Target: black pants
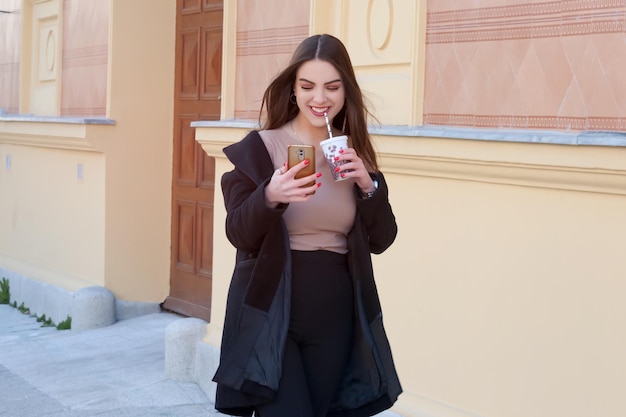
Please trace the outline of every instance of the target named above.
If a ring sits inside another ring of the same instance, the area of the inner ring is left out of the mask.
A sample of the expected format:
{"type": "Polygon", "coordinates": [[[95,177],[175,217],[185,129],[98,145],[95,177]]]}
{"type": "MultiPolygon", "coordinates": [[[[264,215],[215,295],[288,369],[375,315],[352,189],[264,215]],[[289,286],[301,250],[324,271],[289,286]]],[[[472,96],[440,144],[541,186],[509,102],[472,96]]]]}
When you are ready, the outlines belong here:
{"type": "Polygon", "coordinates": [[[352,283],[348,270],[346,256],[326,251],[305,252],[301,251],[292,251],[292,301],[290,327],[285,349],[282,374],[277,398],[274,402],[258,407],[255,412],[255,417],[322,417],[326,415],[345,368],[352,341],[353,317],[353,294],[352,283]]]}

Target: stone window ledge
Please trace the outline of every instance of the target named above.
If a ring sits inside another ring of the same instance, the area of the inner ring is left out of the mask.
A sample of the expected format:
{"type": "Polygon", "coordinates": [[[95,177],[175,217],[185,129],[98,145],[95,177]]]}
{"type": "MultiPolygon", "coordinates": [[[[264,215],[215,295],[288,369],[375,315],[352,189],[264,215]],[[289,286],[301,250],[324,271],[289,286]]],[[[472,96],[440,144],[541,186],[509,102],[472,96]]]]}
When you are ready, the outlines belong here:
{"type": "MultiPolygon", "coordinates": [[[[385,172],[411,176],[436,178],[576,191],[626,195],[626,134],[618,132],[552,132],[467,129],[446,127],[383,126],[371,129],[375,146],[385,172]]],[[[201,121],[192,123],[192,127],[196,127],[196,138],[208,155],[218,158],[224,158],[223,147],[240,140],[245,132],[258,127],[255,122],[231,121],[201,121]]]]}
{"type": "MultiPolygon", "coordinates": [[[[561,145],[581,145],[626,147],[626,132],[604,131],[579,131],[573,132],[529,130],[464,128],[445,126],[404,126],[384,125],[379,127],[370,126],[370,133],[383,136],[420,137],[456,139],[526,143],[539,143],[561,145]]],[[[241,120],[225,120],[223,121],[199,121],[191,123],[191,127],[236,128],[253,129],[258,127],[258,123],[241,120]]]]}
{"type": "Polygon", "coordinates": [[[12,115],[0,114],[0,144],[10,144],[28,146],[36,146],[52,148],[92,151],[102,151],[102,127],[113,126],[117,123],[113,119],[93,117],[61,117],[24,115],[16,114],[12,115]]]}

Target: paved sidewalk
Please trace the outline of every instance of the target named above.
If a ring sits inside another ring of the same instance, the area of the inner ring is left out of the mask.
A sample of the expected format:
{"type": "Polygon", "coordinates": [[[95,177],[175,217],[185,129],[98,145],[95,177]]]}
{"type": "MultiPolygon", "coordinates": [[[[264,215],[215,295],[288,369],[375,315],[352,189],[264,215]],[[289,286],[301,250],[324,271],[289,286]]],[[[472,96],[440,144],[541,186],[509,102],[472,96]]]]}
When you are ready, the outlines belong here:
{"type": "Polygon", "coordinates": [[[0,417],[142,417],[165,416],[169,417],[224,416],[215,411],[212,404],[197,384],[178,382],[166,377],[164,371],[165,327],[174,321],[183,318],[169,313],[152,314],[119,322],[105,328],[82,331],[60,331],[55,328],[42,328],[35,318],[23,314],[11,306],[0,305],[0,417]]]}

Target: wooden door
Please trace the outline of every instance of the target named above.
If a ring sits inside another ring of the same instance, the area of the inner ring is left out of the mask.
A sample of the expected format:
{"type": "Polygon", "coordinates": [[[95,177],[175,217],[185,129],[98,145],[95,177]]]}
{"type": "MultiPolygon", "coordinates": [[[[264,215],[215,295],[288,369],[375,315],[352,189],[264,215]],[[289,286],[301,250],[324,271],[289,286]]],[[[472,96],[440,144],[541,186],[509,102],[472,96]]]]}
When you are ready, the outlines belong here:
{"type": "Polygon", "coordinates": [[[203,120],[220,120],[223,2],[214,0],[177,0],[175,95],[173,149],[171,262],[170,293],[164,303],[164,308],[185,315],[210,320],[212,278],[213,228],[213,214],[215,171],[214,159],[206,155],[195,139],[195,130],[189,126],[192,121],[203,120]]]}

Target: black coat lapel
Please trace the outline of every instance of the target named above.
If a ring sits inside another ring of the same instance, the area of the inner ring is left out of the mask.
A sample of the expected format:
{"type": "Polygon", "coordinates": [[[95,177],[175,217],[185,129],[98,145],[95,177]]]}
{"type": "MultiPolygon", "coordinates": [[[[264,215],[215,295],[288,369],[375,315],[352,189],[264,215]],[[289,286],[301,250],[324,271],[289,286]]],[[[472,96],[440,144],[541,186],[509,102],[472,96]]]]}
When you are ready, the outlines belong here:
{"type": "Polygon", "coordinates": [[[223,150],[228,159],[240,170],[258,184],[259,184],[268,178],[274,170],[270,157],[258,131],[254,130],[249,133],[240,141],[227,147],[223,150]]]}

